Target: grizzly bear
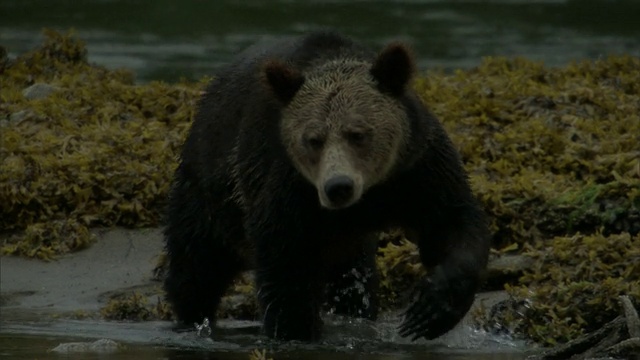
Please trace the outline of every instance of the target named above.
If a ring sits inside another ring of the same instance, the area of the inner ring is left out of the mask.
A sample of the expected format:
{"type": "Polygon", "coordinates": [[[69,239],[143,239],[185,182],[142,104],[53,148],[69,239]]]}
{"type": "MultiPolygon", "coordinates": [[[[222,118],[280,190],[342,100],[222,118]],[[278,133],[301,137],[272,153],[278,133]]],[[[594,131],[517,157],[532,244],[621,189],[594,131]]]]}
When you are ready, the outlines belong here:
{"type": "Polygon", "coordinates": [[[392,43],[376,53],[340,34],[324,30],[289,40],[251,47],[218,73],[204,93],[183,148],[170,193],[165,236],[169,264],[164,290],[177,318],[185,324],[215,319],[218,305],[228,287],[240,272],[253,268],[264,331],[269,338],[313,341],[321,337],[321,308],[327,300],[337,313],[376,320],[378,314],[375,234],[392,226],[404,228],[408,238],[418,245],[427,276],[420,280],[399,330],[401,337],[434,339],[453,328],[470,309],[487,263],[489,244],[488,230],[481,208],[473,196],[459,156],[440,123],[411,89],[416,64],[406,44],[392,43]]]}

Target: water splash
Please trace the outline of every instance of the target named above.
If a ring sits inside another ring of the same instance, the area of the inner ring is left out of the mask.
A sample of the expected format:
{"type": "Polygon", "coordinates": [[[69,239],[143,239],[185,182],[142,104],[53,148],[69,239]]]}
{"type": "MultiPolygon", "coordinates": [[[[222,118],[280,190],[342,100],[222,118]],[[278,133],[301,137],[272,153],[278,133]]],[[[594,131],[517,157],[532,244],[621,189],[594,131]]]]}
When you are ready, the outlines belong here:
{"type": "Polygon", "coordinates": [[[207,338],[211,336],[212,332],[212,329],[210,325],[209,320],[207,317],[205,317],[202,324],[194,323],[194,327],[196,328],[198,338],[199,337],[203,337],[207,338]]]}

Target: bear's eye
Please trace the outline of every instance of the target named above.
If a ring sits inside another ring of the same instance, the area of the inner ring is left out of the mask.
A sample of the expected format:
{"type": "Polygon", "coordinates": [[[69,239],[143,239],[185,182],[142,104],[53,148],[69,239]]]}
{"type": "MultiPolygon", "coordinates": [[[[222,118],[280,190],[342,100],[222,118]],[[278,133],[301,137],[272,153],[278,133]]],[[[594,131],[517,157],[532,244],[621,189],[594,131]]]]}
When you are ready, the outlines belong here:
{"type": "Polygon", "coordinates": [[[363,145],[367,138],[367,134],[363,132],[359,131],[350,131],[345,134],[345,135],[348,141],[352,144],[357,146],[362,145],[363,145]]]}
{"type": "Polygon", "coordinates": [[[319,150],[323,147],[324,143],[324,139],[319,136],[315,135],[313,136],[309,136],[305,137],[304,141],[308,147],[309,147],[314,150],[319,150]]]}

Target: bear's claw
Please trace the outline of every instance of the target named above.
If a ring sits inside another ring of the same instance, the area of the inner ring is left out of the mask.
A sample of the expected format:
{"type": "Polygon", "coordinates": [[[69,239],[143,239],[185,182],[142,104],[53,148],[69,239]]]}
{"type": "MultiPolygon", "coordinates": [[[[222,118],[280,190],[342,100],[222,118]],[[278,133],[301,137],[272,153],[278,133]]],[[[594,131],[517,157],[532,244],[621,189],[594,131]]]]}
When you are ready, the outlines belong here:
{"type": "Polygon", "coordinates": [[[428,279],[419,290],[419,294],[414,301],[404,313],[404,321],[399,327],[399,334],[403,337],[407,337],[411,336],[411,340],[414,341],[421,337],[430,340],[438,337],[453,329],[464,316],[473,300],[473,294],[470,298],[461,289],[457,289],[446,286],[442,286],[440,282],[435,281],[428,279]],[[457,290],[454,295],[450,290],[457,290]]]}

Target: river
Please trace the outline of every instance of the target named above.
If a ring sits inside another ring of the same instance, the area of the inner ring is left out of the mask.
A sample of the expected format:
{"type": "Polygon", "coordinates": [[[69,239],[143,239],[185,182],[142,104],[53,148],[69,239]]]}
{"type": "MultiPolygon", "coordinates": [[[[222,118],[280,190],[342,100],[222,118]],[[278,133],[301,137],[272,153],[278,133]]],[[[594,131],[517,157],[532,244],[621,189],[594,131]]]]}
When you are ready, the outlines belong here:
{"type": "Polygon", "coordinates": [[[541,61],[550,66],[561,66],[573,60],[601,58],[610,54],[626,53],[640,56],[640,0],[515,0],[471,1],[467,0],[359,1],[322,0],[308,1],[280,0],[271,1],[191,0],[82,0],[0,0],[0,44],[8,48],[10,55],[14,56],[36,46],[42,40],[41,29],[47,27],[62,30],[74,28],[79,36],[87,42],[91,61],[112,68],[125,67],[134,70],[139,81],[193,79],[212,73],[216,67],[228,61],[233,54],[262,37],[274,37],[303,33],[310,30],[331,27],[376,47],[391,39],[407,40],[415,49],[421,70],[440,68],[447,70],[473,67],[485,56],[521,56],[541,61]]]}

